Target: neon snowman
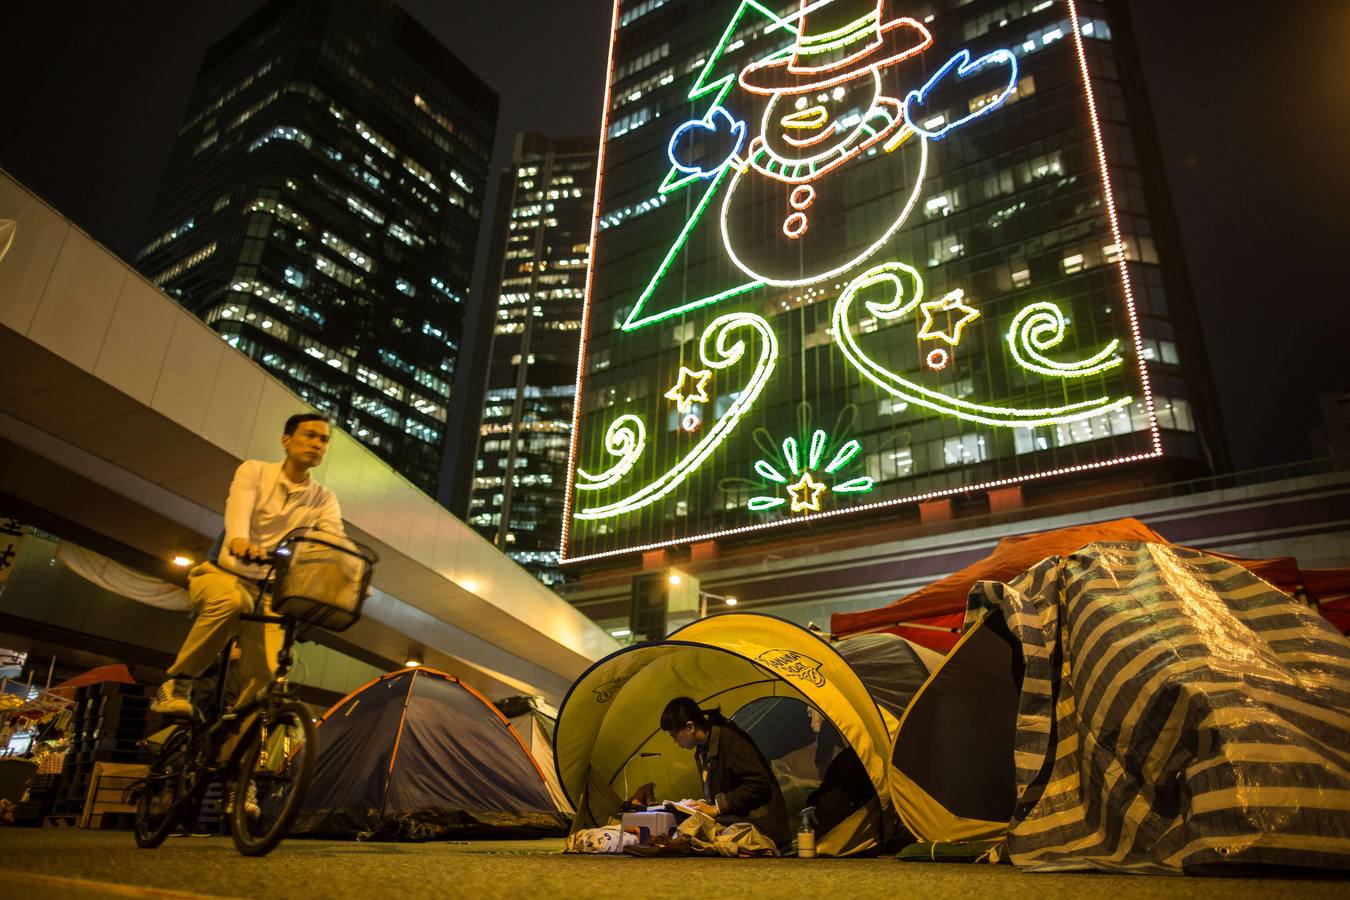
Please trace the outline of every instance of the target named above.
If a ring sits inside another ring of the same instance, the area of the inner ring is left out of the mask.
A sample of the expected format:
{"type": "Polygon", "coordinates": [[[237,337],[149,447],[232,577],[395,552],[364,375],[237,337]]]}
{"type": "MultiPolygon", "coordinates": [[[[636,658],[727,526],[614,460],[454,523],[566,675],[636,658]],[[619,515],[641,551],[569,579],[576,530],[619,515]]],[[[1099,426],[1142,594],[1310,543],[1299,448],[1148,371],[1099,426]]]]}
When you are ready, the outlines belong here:
{"type": "Polygon", "coordinates": [[[885,94],[881,72],[917,56],[933,42],[928,30],[913,18],[882,19],[880,0],[834,0],[823,5],[804,3],[791,53],[748,64],[739,74],[739,85],[750,93],[768,98],[758,134],[752,139],[724,197],[721,215],[722,236],[728,256],[738,268],[763,283],[782,286],[811,284],[850,270],[873,253],[902,226],[919,197],[927,155],[926,140],[905,125],[902,102],[885,94]],[[844,245],[836,234],[813,224],[842,212],[846,203],[844,181],[863,165],[901,168],[898,180],[910,189],[892,192],[883,199],[888,226],[861,247],[844,245]],[[766,217],[763,204],[767,195],[773,211],[766,217]]]}
{"type": "Polygon", "coordinates": [[[722,202],[721,227],[724,246],[733,264],[759,282],[779,286],[808,285],[847,273],[876,253],[905,223],[920,197],[931,141],[1002,103],[1015,85],[1016,61],[1010,52],[1001,49],[972,62],[968,51],[960,51],[920,87],[900,99],[887,95],[882,72],[894,78],[918,73],[916,58],[934,42],[925,25],[909,17],[883,18],[880,0],[803,0],[796,37],[790,52],[754,62],[739,72],[739,86],[750,93],[768,98],[758,132],[744,152],[727,161],[736,168],[722,202]],[[910,111],[921,107],[934,87],[992,63],[1007,64],[1011,76],[1007,90],[976,113],[932,131],[914,122],[910,111]],[[840,233],[846,229],[812,228],[816,222],[839,217],[859,202],[847,189],[849,179],[867,165],[891,169],[883,183],[903,186],[868,200],[881,204],[882,227],[860,242],[840,233]],[[766,196],[774,212],[765,217],[766,196]]]}

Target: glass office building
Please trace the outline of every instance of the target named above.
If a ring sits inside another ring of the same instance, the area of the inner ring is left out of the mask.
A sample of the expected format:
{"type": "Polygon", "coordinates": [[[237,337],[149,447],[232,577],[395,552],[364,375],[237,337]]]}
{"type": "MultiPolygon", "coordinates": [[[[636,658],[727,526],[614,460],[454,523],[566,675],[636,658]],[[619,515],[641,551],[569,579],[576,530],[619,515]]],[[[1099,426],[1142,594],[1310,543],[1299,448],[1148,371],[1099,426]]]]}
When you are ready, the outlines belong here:
{"type": "Polygon", "coordinates": [[[497,276],[497,305],[491,324],[491,347],[486,366],[485,391],[468,515],[469,524],[548,585],[562,582],[558,546],[575,386],[581,309],[585,288],[596,170],[596,139],[592,136],[555,139],[532,133],[518,135],[512,167],[502,178],[491,272],[497,276]]]}
{"type": "Polygon", "coordinates": [[[269,3],[207,52],[136,265],[152,282],[182,303],[428,493],[436,494],[450,395],[459,347],[498,106],[497,95],[397,6],[387,2],[309,0],[269,3]]]}
{"type": "Polygon", "coordinates": [[[1202,474],[1225,464],[1210,378],[1124,4],[1063,0],[816,0],[620,0],[615,9],[592,273],[583,327],[583,357],[563,542],[563,559],[581,562],[715,540],[785,540],[912,515],[925,503],[990,504],[993,492],[1016,492],[1016,503],[1202,474]]]}

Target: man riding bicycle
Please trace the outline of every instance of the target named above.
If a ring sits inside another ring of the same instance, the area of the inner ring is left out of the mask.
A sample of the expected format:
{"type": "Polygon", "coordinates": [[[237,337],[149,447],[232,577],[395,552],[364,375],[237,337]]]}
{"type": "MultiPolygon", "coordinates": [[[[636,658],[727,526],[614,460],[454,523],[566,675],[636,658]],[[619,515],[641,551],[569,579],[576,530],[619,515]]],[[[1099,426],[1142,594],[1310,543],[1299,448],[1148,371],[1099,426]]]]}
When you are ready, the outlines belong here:
{"type": "Polygon", "coordinates": [[[281,443],[286,455],[282,463],[246,460],[235,471],[226,503],[223,536],[212,549],[208,560],[194,567],[189,574],[189,596],[195,620],[151,707],[157,713],[190,718],[192,711],[192,684],[213,664],[231,638],[239,638],[241,686],[235,706],[241,706],[271,682],[276,654],[268,654],[261,622],[240,622],[240,615],[252,612],[260,578],[266,577],[268,555],[286,534],[299,527],[311,527],[339,536],[345,535],[338,498],[311,477],[310,470],[322,463],[332,433],[326,417],[311,413],[292,415],[285,423],[281,443]]]}

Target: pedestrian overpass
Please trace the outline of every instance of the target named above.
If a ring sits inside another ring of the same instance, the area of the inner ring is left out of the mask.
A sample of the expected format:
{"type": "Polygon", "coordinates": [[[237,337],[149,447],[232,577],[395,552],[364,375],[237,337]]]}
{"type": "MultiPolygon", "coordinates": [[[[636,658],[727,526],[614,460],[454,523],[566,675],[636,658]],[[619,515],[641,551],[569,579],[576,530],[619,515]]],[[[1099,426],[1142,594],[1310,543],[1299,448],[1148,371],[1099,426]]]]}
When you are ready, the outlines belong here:
{"type": "MultiPolygon", "coordinates": [[[[300,398],[8,175],[0,170],[0,495],[39,518],[82,536],[78,541],[149,574],[183,582],[184,573],[169,562],[178,555],[201,560],[221,527],[224,502],[233,469],[245,458],[281,459],[280,432],[287,416],[310,408],[300,398]]],[[[381,559],[362,621],[339,639],[371,659],[401,666],[409,653],[423,653],[426,664],[460,673],[491,696],[524,692],[559,702],[569,685],[591,662],[618,648],[610,636],[347,434],[335,429],[326,459],[314,475],[338,494],[350,535],[376,549],[381,559]]]]}

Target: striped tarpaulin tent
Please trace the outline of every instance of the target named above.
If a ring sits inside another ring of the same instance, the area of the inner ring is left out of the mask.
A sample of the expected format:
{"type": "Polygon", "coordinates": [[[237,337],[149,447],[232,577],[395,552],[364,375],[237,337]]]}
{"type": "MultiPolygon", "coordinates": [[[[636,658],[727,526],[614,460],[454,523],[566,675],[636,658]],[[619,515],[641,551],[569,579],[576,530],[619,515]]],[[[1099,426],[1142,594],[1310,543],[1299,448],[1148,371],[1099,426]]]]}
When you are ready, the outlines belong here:
{"type": "Polygon", "coordinates": [[[997,609],[1022,645],[1025,665],[1015,744],[1017,802],[1007,835],[1012,862],[1029,870],[1091,869],[1168,873],[1252,863],[1350,869],[1350,642],[1318,614],[1234,563],[1182,547],[1143,543],[1091,544],[1073,555],[1047,559],[1008,584],[981,581],[971,593],[969,617],[997,609]]]}

